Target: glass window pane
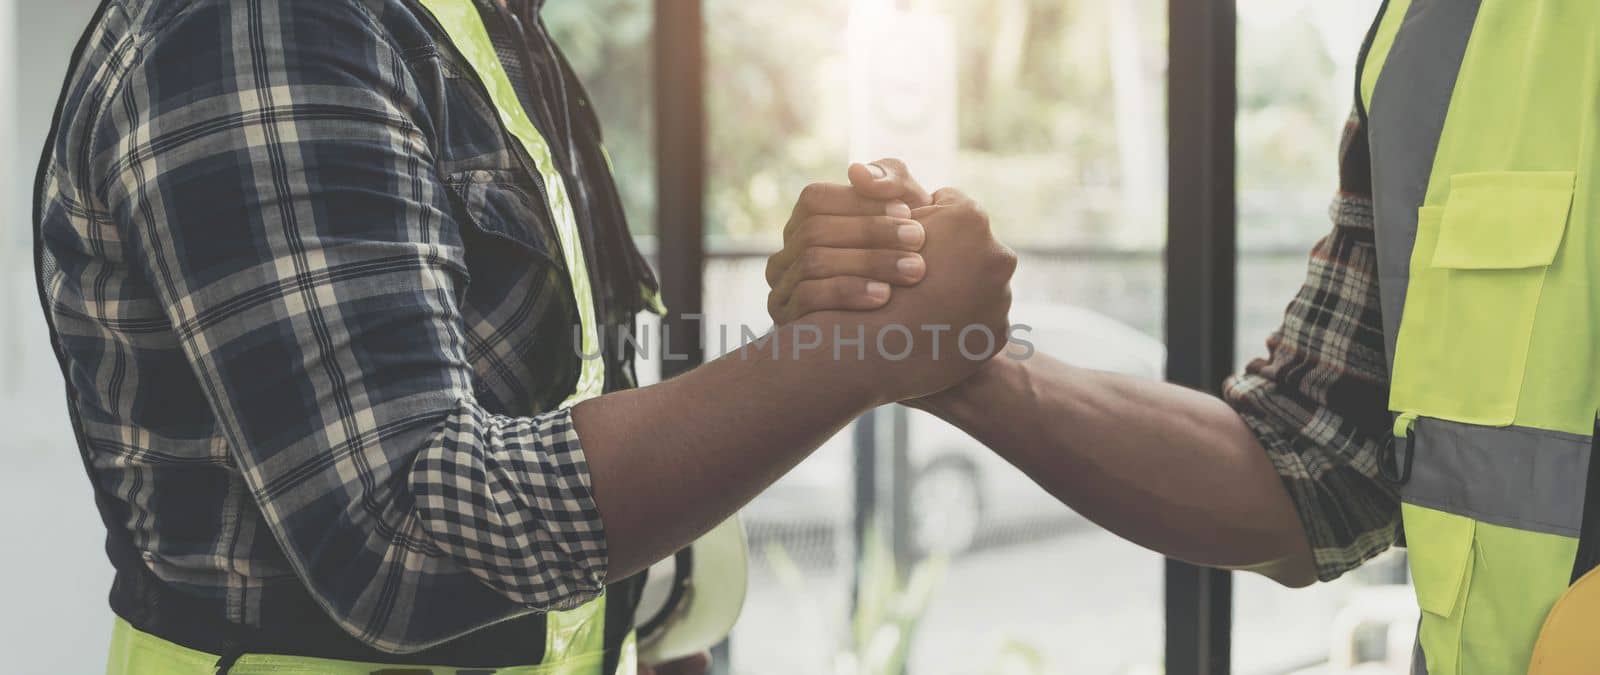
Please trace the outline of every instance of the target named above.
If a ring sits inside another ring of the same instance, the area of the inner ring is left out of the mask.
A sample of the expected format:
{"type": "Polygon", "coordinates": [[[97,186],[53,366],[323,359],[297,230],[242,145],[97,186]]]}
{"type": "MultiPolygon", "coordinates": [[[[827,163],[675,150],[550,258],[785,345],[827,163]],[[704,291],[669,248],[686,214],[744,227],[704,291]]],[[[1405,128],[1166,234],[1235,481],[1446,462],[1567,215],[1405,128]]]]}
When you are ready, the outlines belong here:
{"type": "MultiPolygon", "coordinates": [[[[1164,372],[1162,263],[1165,240],[1165,2],[938,0],[910,5],[945,22],[953,47],[955,119],[954,184],[983,202],[999,235],[1020,253],[1012,321],[1030,326],[1029,338],[1041,352],[1072,363],[1158,379],[1164,372]]],[[[1024,672],[1133,672],[1159,669],[1163,633],[1162,558],[1112,535],[1067,509],[1010,465],[961,433],[919,412],[909,423],[909,474],[905,479],[915,543],[912,552],[947,550],[950,565],[913,644],[910,673],[1024,672]],[[975,514],[961,511],[969,501],[977,502],[975,514]],[[976,535],[963,533],[974,521],[976,535]]]]}
{"type": "MultiPolygon", "coordinates": [[[[812,180],[842,181],[846,161],[901,156],[928,188],[954,184],[984,204],[1001,236],[1022,253],[1013,320],[1027,325],[1038,349],[1072,361],[1159,379],[1165,362],[1161,334],[1165,169],[1164,115],[1165,13],[1161,0],[1120,3],[1053,0],[771,3],[707,0],[713,260],[707,270],[707,314],[713,327],[727,318],[762,323],[762,257],[774,249],[797,190],[812,180]]],[[[876,416],[876,501],[866,506],[875,526],[852,570],[855,437],[843,433],[745,510],[757,548],[755,585],[733,642],[736,673],[891,672],[897,646],[905,649],[911,673],[986,673],[998,662],[1037,663],[1043,672],[1111,672],[1159,665],[1162,633],[1161,559],[1097,528],[1052,499],[1018,471],[957,430],[921,413],[885,408],[876,416]],[[879,590],[908,609],[897,619],[873,611],[885,604],[879,590]],[[913,630],[902,643],[886,638],[901,621],[913,630]],[[914,598],[922,579],[933,579],[925,603],[914,598]]]]}
{"type": "Polygon", "coordinates": [[[632,231],[649,239],[655,228],[655,164],[653,128],[651,40],[653,24],[653,3],[649,0],[585,0],[581,2],[547,2],[542,11],[543,18],[592,99],[632,231]]]}
{"type": "MultiPolygon", "coordinates": [[[[1332,229],[1326,210],[1338,186],[1339,136],[1352,109],[1356,58],[1380,0],[1329,3],[1306,0],[1241,0],[1239,4],[1239,114],[1238,118],[1239,242],[1238,363],[1266,356],[1265,339],[1282,321],[1285,306],[1305,279],[1309,248],[1332,229]]],[[[1396,550],[1331,583],[1291,591],[1257,575],[1235,575],[1234,671],[1246,674],[1324,672],[1325,667],[1349,668],[1360,662],[1368,673],[1409,673],[1410,640],[1417,614],[1405,576],[1404,553],[1396,550]]]]}

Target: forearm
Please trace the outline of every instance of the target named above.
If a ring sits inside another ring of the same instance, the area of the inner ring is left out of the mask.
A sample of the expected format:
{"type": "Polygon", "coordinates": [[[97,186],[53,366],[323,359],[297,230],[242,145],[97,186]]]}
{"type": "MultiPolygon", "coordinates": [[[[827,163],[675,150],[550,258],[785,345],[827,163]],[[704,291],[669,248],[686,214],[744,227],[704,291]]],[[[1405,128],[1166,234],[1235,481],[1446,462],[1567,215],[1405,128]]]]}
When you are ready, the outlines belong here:
{"type": "Polygon", "coordinates": [[[1303,585],[1315,580],[1309,547],[1293,506],[1266,452],[1243,422],[1225,403],[1211,396],[1169,384],[1074,368],[1042,355],[1020,361],[999,357],[967,382],[927,403],[930,409],[985,443],[1079,513],[1123,537],[1169,556],[1205,565],[1256,570],[1288,585],[1303,585]]]}
{"type": "MultiPolygon", "coordinates": [[[[588,459],[595,501],[605,523],[611,579],[622,579],[675,552],[736,511],[858,415],[876,404],[866,363],[849,358],[856,352],[846,349],[844,359],[835,359],[827,346],[794,352],[795,327],[776,329],[777,350],[770,344],[755,343],[671,380],[653,386],[608,395],[581,404],[573,410],[574,423],[588,459]]],[[[831,335],[830,319],[820,313],[806,320],[831,335]]]]}

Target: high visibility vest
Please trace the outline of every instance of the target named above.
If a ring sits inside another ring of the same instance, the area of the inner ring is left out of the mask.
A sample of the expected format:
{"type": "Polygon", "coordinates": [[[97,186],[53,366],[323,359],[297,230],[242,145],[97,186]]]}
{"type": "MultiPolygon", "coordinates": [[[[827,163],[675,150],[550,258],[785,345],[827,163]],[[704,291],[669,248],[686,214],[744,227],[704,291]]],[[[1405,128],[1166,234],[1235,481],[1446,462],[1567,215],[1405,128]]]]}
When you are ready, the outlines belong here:
{"type": "Polygon", "coordinates": [[[1591,0],[1387,0],[1360,60],[1359,93],[1369,133],[1378,267],[1397,447],[1387,471],[1400,483],[1405,540],[1421,615],[1415,672],[1433,675],[1600,672],[1600,657],[1577,655],[1567,645],[1575,627],[1589,644],[1600,642],[1600,604],[1582,600],[1593,577],[1571,584],[1583,519],[1587,476],[1600,393],[1600,110],[1600,4],[1591,0]]]}
{"type": "MultiPolygon", "coordinates": [[[[419,0],[445,30],[455,48],[471,66],[496,109],[501,122],[531,158],[545,190],[580,320],[581,355],[600,355],[598,321],[580,232],[566,185],[551,152],[551,146],[528,117],[503,66],[495,52],[488,31],[472,0],[419,0]]],[[[539,664],[492,669],[507,675],[602,675],[607,648],[605,637],[605,594],[575,609],[547,613],[544,658],[539,664]]],[[[141,631],[119,618],[114,627],[108,671],[111,675],[213,673],[220,656],[190,649],[141,631]]],[[[360,675],[388,671],[452,673],[463,672],[459,665],[421,666],[368,663],[284,655],[246,653],[228,671],[238,675],[291,672],[336,675],[360,675]]],[[[563,409],[602,394],[606,378],[604,358],[584,358],[574,392],[560,404],[563,409]]],[[[632,675],[637,668],[635,638],[631,631],[622,642],[615,674],[632,675]]]]}

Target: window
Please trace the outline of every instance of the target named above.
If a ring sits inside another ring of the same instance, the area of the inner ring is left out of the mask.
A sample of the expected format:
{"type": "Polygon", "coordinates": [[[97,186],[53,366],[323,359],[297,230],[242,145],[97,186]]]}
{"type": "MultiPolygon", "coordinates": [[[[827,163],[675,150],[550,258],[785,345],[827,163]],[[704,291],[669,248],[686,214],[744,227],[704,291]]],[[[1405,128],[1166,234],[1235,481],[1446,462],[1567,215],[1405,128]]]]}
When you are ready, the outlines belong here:
{"type": "MultiPolygon", "coordinates": [[[[794,198],[804,183],[842,180],[847,161],[901,156],[928,187],[955,185],[984,203],[1000,236],[1023,253],[1013,320],[1028,325],[1038,349],[1074,361],[1154,378],[1162,375],[1161,311],[1164,222],[1164,3],[1154,0],[1127,3],[945,0],[907,3],[862,0],[788,4],[707,0],[710,263],[706,271],[708,321],[765,325],[763,258],[776,248],[794,198]]],[[[736,673],[889,673],[905,661],[915,673],[982,673],[996,663],[1022,663],[1052,672],[1111,672],[1160,664],[1162,627],[1161,558],[1099,529],[1066,509],[1014,468],[960,432],[922,413],[892,406],[832,441],[745,510],[756,553],[755,583],[732,645],[736,673]]]]}

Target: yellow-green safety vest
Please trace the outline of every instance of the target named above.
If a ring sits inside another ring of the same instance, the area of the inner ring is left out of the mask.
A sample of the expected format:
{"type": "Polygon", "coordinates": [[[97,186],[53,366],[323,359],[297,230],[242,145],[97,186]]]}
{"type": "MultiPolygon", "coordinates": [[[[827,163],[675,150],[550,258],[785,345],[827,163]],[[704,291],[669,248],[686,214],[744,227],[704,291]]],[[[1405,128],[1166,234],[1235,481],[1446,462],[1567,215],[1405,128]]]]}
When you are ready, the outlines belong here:
{"type": "Polygon", "coordinates": [[[1570,586],[1583,518],[1586,478],[1600,395],[1600,171],[1600,3],[1592,0],[1387,0],[1360,62],[1359,97],[1367,122],[1380,293],[1391,379],[1389,405],[1395,416],[1396,452],[1389,472],[1401,484],[1403,528],[1421,617],[1414,673],[1490,675],[1526,673],[1548,614],[1570,586]]]}
{"type": "MultiPolygon", "coordinates": [[[[528,117],[496,53],[481,17],[472,0],[419,0],[445,30],[456,49],[471,66],[492,101],[503,125],[519,142],[534,163],[546,193],[580,319],[581,354],[600,354],[595,304],[578,225],[567,190],[548,143],[528,117]]],[[[573,610],[548,613],[543,662],[524,666],[471,670],[506,675],[601,675],[606,655],[604,626],[606,597],[602,596],[573,610]]],[[[219,655],[192,650],[141,631],[119,618],[114,627],[107,675],[177,675],[214,673],[219,655]]],[[[236,675],[311,673],[331,675],[368,675],[374,672],[387,672],[455,674],[465,669],[447,664],[425,666],[370,663],[268,654],[243,654],[228,671],[236,675]]],[[[566,408],[604,393],[605,358],[583,358],[576,389],[560,406],[566,408]]],[[[624,638],[615,673],[630,675],[637,669],[634,635],[624,638]]]]}

